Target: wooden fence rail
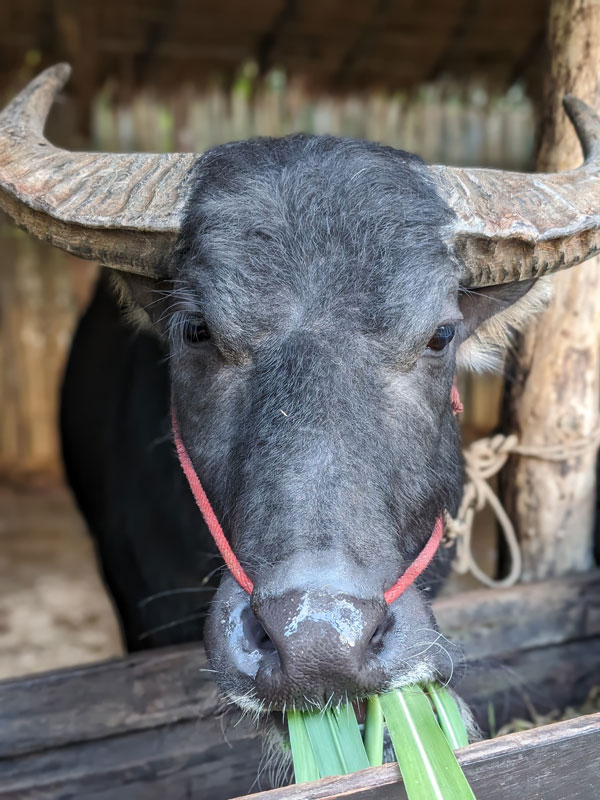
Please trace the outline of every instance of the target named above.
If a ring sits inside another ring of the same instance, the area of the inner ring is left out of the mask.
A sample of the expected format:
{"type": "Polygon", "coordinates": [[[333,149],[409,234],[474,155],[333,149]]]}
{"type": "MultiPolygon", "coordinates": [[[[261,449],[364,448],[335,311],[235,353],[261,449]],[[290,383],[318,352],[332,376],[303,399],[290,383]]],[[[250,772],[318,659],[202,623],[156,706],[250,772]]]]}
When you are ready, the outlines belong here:
{"type": "MultiPolygon", "coordinates": [[[[600,792],[600,712],[570,720],[473,744],[458,751],[457,757],[478,800],[505,800],[509,798],[526,798],[530,800],[593,800],[600,792]]],[[[408,800],[396,764],[388,764],[337,778],[328,778],[309,784],[304,784],[253,794],[253,800],[391,800],[408,800]]]]}

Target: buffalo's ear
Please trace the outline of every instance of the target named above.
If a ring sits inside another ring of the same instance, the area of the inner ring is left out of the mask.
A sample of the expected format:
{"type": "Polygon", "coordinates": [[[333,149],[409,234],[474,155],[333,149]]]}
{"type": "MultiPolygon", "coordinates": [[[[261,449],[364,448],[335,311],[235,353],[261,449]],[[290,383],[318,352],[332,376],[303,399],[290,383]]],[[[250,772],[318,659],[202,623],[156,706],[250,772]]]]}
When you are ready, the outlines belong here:
{"type": "Polygon", "coordinates": [[[165,333],[168,308],[170,304],[170,282],[132,273],[125,273],[111,270],[112,285],[129,322],[135,327],[161,336],[165,333]]]}
{"type": "Polygon", "coordinates": [[[479,371],[497,370],[502,364],[506,352],[510,347],[516,333],[523,331],[534,316],[545,308],[551,295],[551,280],[544,278],[510,283],[473,290],[461,289],[459,303],[464,319],[465,337],[457,352],[457,368],[479,371]]]}

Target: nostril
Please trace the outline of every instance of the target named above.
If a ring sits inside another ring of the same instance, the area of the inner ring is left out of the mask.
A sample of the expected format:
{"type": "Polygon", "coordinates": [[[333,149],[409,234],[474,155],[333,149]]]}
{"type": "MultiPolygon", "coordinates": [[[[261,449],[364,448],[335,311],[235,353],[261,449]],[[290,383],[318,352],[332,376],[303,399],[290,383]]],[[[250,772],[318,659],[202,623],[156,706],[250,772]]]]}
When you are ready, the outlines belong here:
{"type": "Polygon", "coordinates": [[[277,648],[261,624],[257,623],[260,629],[257,633],[257,640],[256,638],[257,648],[264,654],[270,654],[277,653],[277,648]]]}
{"type": "Polygon", "coordinates": [[[368,649],[374,654],[380,653],[384,646],[384,641],[386,636],[393,626],[393,618],[391,615],[387,614],[384,620],[381,621],[377,626],[371,638],[368,643],[368,649]]]}
{"type": "Polygon", "coordinates": [[[244,633],[246,644],[249,650],[258,650],[262,657],[274,663],[279,661],[279,655],[276,646],[261,623],[257,618],[251,608],[247,607],[244,612],[242,620],[244,633]]]}

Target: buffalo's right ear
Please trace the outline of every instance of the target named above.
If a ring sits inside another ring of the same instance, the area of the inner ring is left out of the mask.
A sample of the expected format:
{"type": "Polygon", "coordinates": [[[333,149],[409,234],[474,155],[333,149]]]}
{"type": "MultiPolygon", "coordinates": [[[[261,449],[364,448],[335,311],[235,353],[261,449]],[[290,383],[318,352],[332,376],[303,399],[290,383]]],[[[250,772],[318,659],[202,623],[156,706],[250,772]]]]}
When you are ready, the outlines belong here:
{"type": "Polygon", "coordinates": [[[516,334],[524,330],[534,316],[545,308],[551,295],[551,278],[540,278],[509,283],[472,290],[465,289],[461,291],[459,303],[464,319],[465,337],[458,350],[457,357],[457,368],[478,371],[496,371],[501,367],[506,353],[513,341],[516,334]]]}
{"type": "Polygon", "coordinates": [[[135,274],[111,270],[111,282],[121,305],[129,322],[136,327],[160,336],[165,335],[169,308],[171,304],[170,281],[135,274]]]}

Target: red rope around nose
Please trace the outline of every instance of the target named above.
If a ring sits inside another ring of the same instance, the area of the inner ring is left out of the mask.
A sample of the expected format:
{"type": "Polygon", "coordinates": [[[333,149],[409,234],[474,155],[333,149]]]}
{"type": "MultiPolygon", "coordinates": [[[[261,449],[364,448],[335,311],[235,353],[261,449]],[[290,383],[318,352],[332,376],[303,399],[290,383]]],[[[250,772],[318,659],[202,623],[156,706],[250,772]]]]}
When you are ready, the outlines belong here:
{"type": "Polygon", "coordinates": [[[250,595],[253,590],[253,583],[246,573],[233,552],[197,475],[181,438],[175,413],[172,407],[171,415],[175,444],[180,464],[186,477],[197,505],[226,565],[239,585],[250,595]]]}
{"type": "Polygon", "coordinates": [[[387,604],[393,603],[419,576],[427,567],[437,551],[441,541],[444,531],[443,520],[441,514],[436,520],[432,533],[428,541],[417,557],[400,577],[394,585],[384,592],[384,598],[387,604]]]}
{"type": "MultiPolygon", "coordinates": [[[[237,559],[224,533],[197,475],[181,438],[179,428],[173,407],[171,411],[172,426],[177,453],[181,467],[185,475],[197,505],[226,565],[239,585],[250,595],[253,590],[253,583],[237,559]]],[[[384,598],[387,604],[393,603],[421,574],[428,566],[438,549],[444,532],[443,520],[441,514],[436,521],[431,536],[423,549],[394,585],[384,592],[384,598]]],[[[456,386],[452,385],[451,400],[453,414],[461,413],[463,409],[456,386]]]]}

